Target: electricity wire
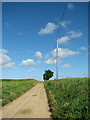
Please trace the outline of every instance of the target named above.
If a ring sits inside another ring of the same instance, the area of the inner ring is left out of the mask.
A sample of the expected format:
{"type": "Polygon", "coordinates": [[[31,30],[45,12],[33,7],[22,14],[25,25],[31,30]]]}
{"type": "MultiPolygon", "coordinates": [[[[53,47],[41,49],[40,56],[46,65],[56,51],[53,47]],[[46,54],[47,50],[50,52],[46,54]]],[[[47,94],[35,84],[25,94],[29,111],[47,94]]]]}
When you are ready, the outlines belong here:
{"type": "Polygon", "coordinates": [[[67,5],[65,4],[64,10],[61,18],[61,23],[58,30],[57,34],[57,38],[58,38],[62,25],[61,25],[65,15],[67,5]]]}

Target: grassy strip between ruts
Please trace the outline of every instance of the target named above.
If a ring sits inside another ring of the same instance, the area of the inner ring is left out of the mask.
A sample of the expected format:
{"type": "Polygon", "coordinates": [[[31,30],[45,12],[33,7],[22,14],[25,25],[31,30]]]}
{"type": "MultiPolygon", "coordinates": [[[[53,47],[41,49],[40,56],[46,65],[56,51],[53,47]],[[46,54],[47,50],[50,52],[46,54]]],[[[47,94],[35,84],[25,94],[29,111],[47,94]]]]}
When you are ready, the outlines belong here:
{"type": "Polygon", "coordinates": [[[52,113],[52,117],[54,118],[58,118],[64,120],[62,119],[67,119],[71,120],[72,118],[74,119],[78,118],[83,119],[88,119],[89,116],[88,111],[88,78],[65,78],[67,79],[63,79],[56,81],[52,80],[48,81],[45,81],[44,84],[46,89],[48,100],[50,106],[50,110],[52,113]]]}
{"type": "Polygon", "coordinates": [[[27,79],[29,80],[26,79],[24,80],[2,80],[2,106],[3,106],[8,103],[11,102],[18,97],[24,93],[29,90],[35,85],[36,85],[37,81],[38,80],[31,80],[27,79]]]}

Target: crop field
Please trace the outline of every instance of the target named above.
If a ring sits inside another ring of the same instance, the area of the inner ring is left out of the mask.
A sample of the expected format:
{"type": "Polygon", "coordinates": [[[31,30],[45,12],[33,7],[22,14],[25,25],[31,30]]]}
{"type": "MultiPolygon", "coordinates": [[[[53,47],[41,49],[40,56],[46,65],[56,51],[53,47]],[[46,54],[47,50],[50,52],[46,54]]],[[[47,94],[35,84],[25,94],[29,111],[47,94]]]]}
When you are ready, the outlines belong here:
{"type": "Polygon", "coordinates": [[[45,81],[44,83],[47,94],[48,100],[50,106],[50,110],[52,113],[52,117],[55,118],[60,118],[62,119],[69,118],[69,120],[73,118],[88,119],[88,78],[65,78],[67,79],[63,79],[56,81],[51,80],[49,81],[45,81]]]}
{"type": "Polygon", "coordinates": [[[8,103],[12,101],[24,93],[32,88],[37,82],[36,80],[32,80],[26,79],[28,80],[2,80],[2,106],[3,106],[8,103]]]}

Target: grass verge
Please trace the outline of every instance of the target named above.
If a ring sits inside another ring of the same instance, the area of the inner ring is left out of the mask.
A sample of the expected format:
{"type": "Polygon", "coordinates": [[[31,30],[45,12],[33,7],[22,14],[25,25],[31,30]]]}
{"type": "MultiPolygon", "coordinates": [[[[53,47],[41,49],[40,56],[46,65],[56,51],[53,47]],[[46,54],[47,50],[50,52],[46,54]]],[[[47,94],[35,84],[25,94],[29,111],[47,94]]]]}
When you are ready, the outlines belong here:
{"type": "Polygon", "coordinates": [[[48,100],[50,106],[50,110],[52,114],[52,117],[55,118],[59,118],[59,119],[61,118],[62,120],[66,118],[66,119],[70,119],[69,120],[73,118],[88,119],[89,115],[88,117],[88,79],[86,78],[65,78],[67,79],[63,79],[56,81],[52,80],[48,81],[45,81],[44,83],[47,94],[48,100]]]}

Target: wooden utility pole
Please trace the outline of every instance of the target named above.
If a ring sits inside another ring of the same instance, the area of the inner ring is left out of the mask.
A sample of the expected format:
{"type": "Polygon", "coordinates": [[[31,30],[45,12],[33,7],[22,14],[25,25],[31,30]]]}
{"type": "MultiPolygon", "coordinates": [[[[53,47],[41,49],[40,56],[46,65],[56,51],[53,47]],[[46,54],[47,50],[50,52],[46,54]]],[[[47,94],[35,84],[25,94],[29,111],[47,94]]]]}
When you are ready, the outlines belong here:
{"type": "Polygon", "coordinates": [[[56,78],[58,81],[58,37],[57,39],[57,43],[56,56],[56,78]]]}
{"type": "MultiPolygon", "coordinates": [[[[58,80],[58,38],[62,25],[61,27],[61,23],[60,26],[58,30],[56,42],[57,42],[56,55],[56,80],[58,80]]],[[[62,15],[61,22],[62,22],[64,17],[67,5],[65,5],[64,10],[62,15]]]]}

